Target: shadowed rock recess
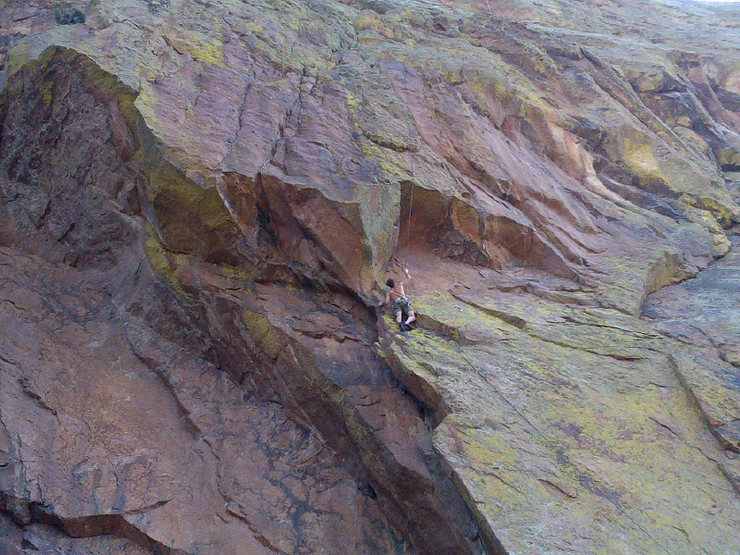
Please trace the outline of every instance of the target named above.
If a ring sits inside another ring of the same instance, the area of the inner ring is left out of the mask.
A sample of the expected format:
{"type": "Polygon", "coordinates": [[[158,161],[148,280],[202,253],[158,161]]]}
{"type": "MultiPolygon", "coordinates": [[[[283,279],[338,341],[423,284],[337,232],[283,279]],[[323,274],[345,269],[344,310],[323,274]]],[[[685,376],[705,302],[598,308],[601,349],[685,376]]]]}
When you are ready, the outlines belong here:
{"type": "Polygon", "coordinates": [[[645,1],[123,0],[54,2],[7,0],[0,9],[0,552],[87,553],[740,553],[740,238],[740,8],[666,0],[645,1]],[[415,276],[409,287],[420,328],[399,334],[390,315],[378,309],[380,284],[407,265],[415,276]]]}

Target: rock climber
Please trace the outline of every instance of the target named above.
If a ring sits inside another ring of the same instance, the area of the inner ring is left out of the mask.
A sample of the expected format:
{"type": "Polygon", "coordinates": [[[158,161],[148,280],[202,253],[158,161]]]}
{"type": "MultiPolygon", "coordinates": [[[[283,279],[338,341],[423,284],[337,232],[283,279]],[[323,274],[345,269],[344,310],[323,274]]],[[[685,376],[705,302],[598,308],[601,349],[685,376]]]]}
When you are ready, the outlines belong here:
{"type": "Polygon", "coordinates": [[[389,292],[387,292],[384,300],[380,305],[381,308],[391,302],[395,318],[401,331],[407,331],[411,329],[410,324],[416,320],[415,314],[405,294],[404,285],[410,281],[411,279],[408,269],[404,268],[406,279],[396,284],[394,280],[390,278],[386,281],[386,285],[391,288],[389,292]],[[403,321],[404,313],[408,317],[403,321]]]}

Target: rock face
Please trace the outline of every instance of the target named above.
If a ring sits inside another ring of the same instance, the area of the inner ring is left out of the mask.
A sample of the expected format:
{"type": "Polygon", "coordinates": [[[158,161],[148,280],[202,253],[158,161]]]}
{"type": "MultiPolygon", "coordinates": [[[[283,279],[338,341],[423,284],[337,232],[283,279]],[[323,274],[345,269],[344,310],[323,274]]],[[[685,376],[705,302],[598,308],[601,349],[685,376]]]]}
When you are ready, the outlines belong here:
{"type": "Polygon", "coordinates": [[[738,8],[670,2],[514,2],[113,0],[104,2],[7,2],[0,13],[0,551],[111,553],[279,553],[738,552],[740,265],[735,225],[740,221],[740,51],[737,47],[738,8]],[[404,265],[415,275],[409,287],[421,328],[399,335],[390,316],[377,309],[380,283],[404,265]]]}

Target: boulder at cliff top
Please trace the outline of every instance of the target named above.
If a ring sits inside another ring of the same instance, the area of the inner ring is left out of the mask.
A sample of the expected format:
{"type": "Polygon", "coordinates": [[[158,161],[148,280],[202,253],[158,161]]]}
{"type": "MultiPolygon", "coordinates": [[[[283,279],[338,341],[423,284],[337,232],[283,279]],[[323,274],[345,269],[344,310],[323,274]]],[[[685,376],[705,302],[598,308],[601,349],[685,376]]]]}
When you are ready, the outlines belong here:
{"type": "Polygon", "coordinates": [[[738,552],[738,441],[737,248],[729,237],[740,220],[736,182],[740,164],[740,51],[735,40],[738,8],[672,2],[450,2],[115,0],[104,2],[8,2],[0,11],[0,504],[2,549],[201,553],[284,552],[738,552]],[[411,290],[422,328],[407,335],[394,333],[393,321],[375,310],[378,286],[403,263],[413,270],[411,290]]]}

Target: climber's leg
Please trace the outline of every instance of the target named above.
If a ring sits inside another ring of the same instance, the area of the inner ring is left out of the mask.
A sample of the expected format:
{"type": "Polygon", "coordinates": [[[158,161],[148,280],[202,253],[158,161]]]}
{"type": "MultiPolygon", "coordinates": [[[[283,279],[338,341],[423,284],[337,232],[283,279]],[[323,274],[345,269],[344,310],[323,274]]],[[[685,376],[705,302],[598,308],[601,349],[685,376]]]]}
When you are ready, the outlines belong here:
{"type": "Polygon", "coordinates": [[[408,317],[405,322],[406,325],[408,325],[415,321],[416,319],[415,313],[412,308],[408,313],[408,317]]]}

